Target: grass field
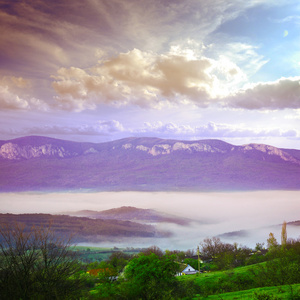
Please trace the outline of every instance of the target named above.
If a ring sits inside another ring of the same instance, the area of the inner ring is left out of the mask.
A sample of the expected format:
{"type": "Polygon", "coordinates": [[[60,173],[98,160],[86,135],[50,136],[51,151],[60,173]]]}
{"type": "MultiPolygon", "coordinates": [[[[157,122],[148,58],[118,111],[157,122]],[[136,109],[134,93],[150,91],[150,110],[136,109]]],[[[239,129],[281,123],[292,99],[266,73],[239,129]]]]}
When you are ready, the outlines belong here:
{"type": "Polygon", "coordinates": [[[240,267],[224,271],[219,271],[203,273],[194,275],[184,276],[179,277],[179,280],[187,281],[191,280],[197,285],[201,287],[208,292],[213,293],[226,291],[233,290],[247,289],[248,288],[253,287],[253,274],[249,271],[259,265],[251,265],[249,266],[240,267]]]}
{"type": "Polygon", "coordinates": [[[236,268],[231,270],[211,272],[199,274],[178,277],[178,280],[183,281],[191,281],[200,288],[202,296],[198,295],[195,299],[237,299],[278,300],[279,299],[300,300],[300,284],[268,287],[256,287],[255,275],[250,270],[260,267],[258,266],[266,263],[261,263],[259,264],[236,268]],[[208,295],[205,297],[202,295],[208,295]]]}
{"type": "Polygon", "coordinates": [[[75,246],[74,249],[79,255],[79,259],[88,262],[101,261],[106,260],[109,258],[112,253],[120,251],[130,255],[135,254],[141,251],[141,249],[137,249],[117,248],[115,247],[111,248],[97,247],[79,246],[75,246]]]}
{"type": "Polygon", "coordinates": [[[201,297],[199,296],[192,299],[197,300],[207,299],[214,300],[234,300],[245,300],[264,299],[266,300],[271,299],[275,300],[276,299],[280,299],[296,300],[300,299],[300,296],[296,296],[292,297],[291,294],[291,287],[294,294],[295,295],[300,293],[300,284],[293,284],[295,285],[287,286],[289,285],[282,286],[258,288],[235,292],[225,293],[215,295],[211,295],[206,297],[201,297]]]}

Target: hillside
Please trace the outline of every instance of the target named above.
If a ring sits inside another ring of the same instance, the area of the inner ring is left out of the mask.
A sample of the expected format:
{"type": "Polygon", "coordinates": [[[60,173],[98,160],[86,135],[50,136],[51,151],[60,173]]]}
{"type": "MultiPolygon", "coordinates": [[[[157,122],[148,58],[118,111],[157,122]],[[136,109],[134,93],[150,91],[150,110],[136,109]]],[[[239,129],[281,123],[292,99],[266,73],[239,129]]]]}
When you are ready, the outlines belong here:
{"type": "Polygon", "coordinates": [[[67,213],[68,215],[82,217],[86,217],[95,219],[110,220],[116,220],[131,221],[143,223],[163,223],[161,222],[177,224],[182,226],[189,225],[192,220],[164,213],[151,209],[142,209],[134,207],[128,206],[121,206],[123,207],[101,211],[81,210],[83,211],[71,212],[67,213]]]}
{"type": "Polygon", "coordinates": [[[43,226],[47,227],[49,226],[57,233],[62,236],[73,237],[72,241],[77,243],[82,242],[97,242],[107,240],[111,237],[118,238],[133,238],[156,237],[165,237],[170,235],[170,233],[166,232],[157,231],[154,226],[129,221],[93,219],[82,217],[75,217],[64,215],[38,214],[0,214],[0,224],[6,224],[23,223],[28,229],[33,226],[38,227],[43,226]]]}
{"type": "Polygon", "coordinates": [[[237,146],[218,140],[181,141],[175,140],[166,140],[155,138],[128,138],[106,143],[85,143],[73,142],[44,137],[32,136],[6,141],[0,141],[0,191],[58,190],[93,189],[110,191],[133,190],[160,191],[165,190],[193,190],[197,191],[230,190],[300,189],[300,150],[288,149],[281,149],[266,145],[258,144],[252,144],[237,146]]]}
{"type": "MultiPolygon", "coordinates": [[[[249,237],[253,236],[258,235],[257,232],[265,230],[271,232],[275,231],[276,232],[280,232],[282,227],[282,224],[277,224],[275,225],[270,225],[266,227],[255,228],[255,229],[240,230],[219,234],[218,237],[223,238],[232,238],[237,239],[243,237],[249,237]]],[[[298,231],[296,232],[300,233],[300,219],[296,221],[288,222],[286,223],[288,232],[289,230],[298,231]]]]}

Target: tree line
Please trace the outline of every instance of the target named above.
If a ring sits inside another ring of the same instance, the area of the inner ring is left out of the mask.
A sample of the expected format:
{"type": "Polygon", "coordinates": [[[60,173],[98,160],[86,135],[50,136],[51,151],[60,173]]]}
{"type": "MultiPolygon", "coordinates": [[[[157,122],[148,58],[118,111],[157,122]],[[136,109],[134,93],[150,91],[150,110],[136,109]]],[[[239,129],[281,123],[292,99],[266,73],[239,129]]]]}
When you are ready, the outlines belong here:
{"type": "Polygon", "coordinates": [[[264,244],[257,243],[254,250],[247,247],[236,244],[225,243],[216,237],[204,239],[199,245],[201,262],[200,271],[205,272],[217,270],[228,270],[227,275],[216,284],[199,285],[195,280],[178,280],[176,275],[183,263],[188,263],[197,270],[199,265],[197,253],[193,250],[184,251],[172,250],[163,251],[155,246],[144,249],[138,254],[129,255],[121,251],[117,251],[111,254],[108,260],[87,264],[80,261],[76,256],[76,252],[70,238],[63,238],[49,227],[31,227],[29,231],[23,224],[0,225],[0,299],[90,299],[191,299],[195,295],[206,295],[221,291],[232,291],[257,287],[300,283],[300,240],[287,239],[286,226],[284,221],[281,236],[281,244],[279,244],[271,232],[267,241],[267,249],[264,249],[264,244]],[[247,265],[255,266],[246,274],[238,274],[233,276],[230,270],[247,265]]]}

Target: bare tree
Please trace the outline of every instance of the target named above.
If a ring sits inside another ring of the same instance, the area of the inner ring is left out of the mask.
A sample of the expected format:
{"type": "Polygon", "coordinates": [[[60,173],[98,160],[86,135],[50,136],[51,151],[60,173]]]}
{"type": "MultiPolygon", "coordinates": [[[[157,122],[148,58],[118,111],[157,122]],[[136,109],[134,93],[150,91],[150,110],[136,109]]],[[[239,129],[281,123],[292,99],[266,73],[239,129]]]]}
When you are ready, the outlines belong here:
{"type": "Polygon", "coordinates": [[[81,282],[80,278],[76,278],[76,274],[79,270],[79,266],[74,256],[75,251],[71,251],[71,240],[58,237],[50,228],[27,228],[22,224],[6,225],[1,224],[0,229],[0,283],[1,297],[7,299],[76,299],[81,286],[81,282]]]}
{"type": "Polygon", "coordinates": [[[160,257],[162,257],[164,254],[162,250],[158,247],[154,245],[152,246],[151,246],[141,251],[143,253],[146,255],[151,255],[153,253],[160,257]]]}
{"type": "Polygon", "coordinates": [[[204,258],[213,258],[221,254],[221,253],[233,251],[234,250],[234,246],[230,244],[226,243],[224,243],[217,237],[213,237],[211,238],[206,238],[200,243],[201,249],[201,254],[202,254],[204,258]]]}

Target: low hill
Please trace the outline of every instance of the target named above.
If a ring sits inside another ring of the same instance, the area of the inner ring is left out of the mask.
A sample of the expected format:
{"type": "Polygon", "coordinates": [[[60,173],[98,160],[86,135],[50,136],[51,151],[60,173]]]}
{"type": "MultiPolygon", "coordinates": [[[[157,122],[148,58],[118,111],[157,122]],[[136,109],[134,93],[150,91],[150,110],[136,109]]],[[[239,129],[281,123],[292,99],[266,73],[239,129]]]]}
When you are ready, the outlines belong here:
{"type": "Polygon", "coordinates": [[[50,226],[54,231],[60,235],[70,237],[68,236],[73,236],[73,242],[79,243],[80,242],[97,242],[109,239],[111,237],[127,238],[162,237],[170,236],[171,233],[159,231],[153,226],[129,221],[115,220],[92,219],[84,217],[75,217],[64,215],[38,214],[0,214],[0,224],[6,224],[10,226],[15,223],[23,223],[28,229],[33,226],[37,227],[50,226]]]}
{"type": "MultiPolygon", "coordinates": [[[[224,234],[219,234],[218,237],[223,238],[234,238],[249,237],[253,236],[258,235],[257,232],[262,231],[267,229],[270,233],[270,231],[280,232],[282,227],[282,224],[275,224],[277,225],[272,225],[265,227],[255,228],[257,229],[239,230],[230,232],[222,233],[224,234]]],[[[288,222],[286,223],[288,230],[289,230],[293,228],[300,232],[300,220],[296,221],[288,222]]]]}
{"type": "Polygon", "coordinates": [[[86,217],[95,219],[132,221],[143,223],[171,223],[180,225],[185,226],[190,224],[193,220],[187,218],[183,218],[164,213],[151,209],[144,209],[128,206],[121,206],[123,207],[100,211],[85,210],[74,212],[70,212],[66,214],[74,216],[86,217]]]}

